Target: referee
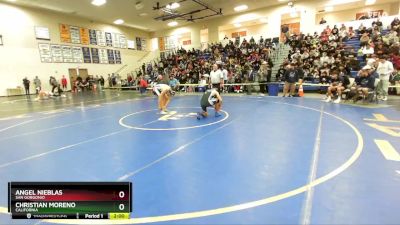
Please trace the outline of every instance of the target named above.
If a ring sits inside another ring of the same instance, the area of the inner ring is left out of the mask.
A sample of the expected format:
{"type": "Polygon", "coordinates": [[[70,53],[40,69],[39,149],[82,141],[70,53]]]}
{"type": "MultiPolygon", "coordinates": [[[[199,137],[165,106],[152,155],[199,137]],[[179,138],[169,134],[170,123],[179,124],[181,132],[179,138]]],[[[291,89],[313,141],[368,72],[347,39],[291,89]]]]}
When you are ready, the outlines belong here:
{"type": "Polygon", "coordinates": [[[213,69],[210,74],[210,81],[211,87],[216,89],[219,90],[223,87],[224,81],[224,79],[222,71],[219,69],[217,64],[213,64],[213,69]]]}

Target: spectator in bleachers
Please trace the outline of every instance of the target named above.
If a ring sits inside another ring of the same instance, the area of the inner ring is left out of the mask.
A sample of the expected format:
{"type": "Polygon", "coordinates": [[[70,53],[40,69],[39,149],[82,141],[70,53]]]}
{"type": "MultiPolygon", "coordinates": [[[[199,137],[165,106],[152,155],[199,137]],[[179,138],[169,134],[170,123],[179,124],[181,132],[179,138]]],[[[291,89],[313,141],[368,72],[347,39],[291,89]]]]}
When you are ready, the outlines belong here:
{"type": "Polygon", "coordinates": [[[375,45],[374,53],[378,55],[380,55],[388,53],[389,50],[388,49],[382,42],[378,42],[376,46],[375,45]]]}
{"type": "Polygon", "coordinates": [[[400,27],[400,22],[399,18],[395,17],[397,18],[393,18],[395,19],[391,22],[391,29],[396,30],[398,30],[400,27]]]}
{"type": "Polygon", "coordinates": [[[380,20],[379,17],[377,20],[372,22],[372,27],[377,27],[379,32],[381,32],[383,28],[383,24],[380,20]]]}
{"type": "Polygon", "coordinates": [[[362,53],[365,57],[366,55],[370,55],[374,54],[374,49],[368,44],[366,45],[363,47],[362,47],[361,51],[362,49],[362,53]]]}
{"type": "Polygon", "coordinates": [[[400,58],[399,54],[395,54],[391,53],[391,62],[392,62],[395,69],[400,70],[400,58]]]}
{"type": "Polygon", "coordinates": [[[399,95],[400,95],[400,75],[400,70],[397,69],[396,68],[392,74],[392,78],[391,80],[393,85],[399,86],[399,87],[396,87],[396,94],[399,95]]]}
{"type": "Polygon", "coordinates": [[[262,94],[266,93],[266,86],[265,82],[267,82],[268,72],[268,67],[267,62],[264,61],[262,64],[258,73],[258,80],[260,84],[260,93],[262,94]]]}
{"type": "Polygon", "coordinates": [[[349,32],[348,32],[346,27],[343,23],[339,31],[339,38],[340,42],[343,42],[348,40],[349,38],[349,32]]]}
{"type": "Polygon", "coordinates": [[[376,67],[375,66],[377,59],[377,58],[376,54],[372,54],[371,57],[367,58],[367,62],[366,65],[368,65],[372,67],[376,67]]]}
{"type": "Polygon", "coordinates": [[[283,65],[281,65],[277,73],[276,77],[278,81],[282,80],[284,76],[285,72],[285,66],[283,65]]]}
{"type": "Polygon", "coordinates": [[[353,39],[354,38],[356,34],[353,28],[353,27],[350,26],[348,32],[348,37],[349,39],[353,39]]]}
{"type": "Polygon", "coordinates": [[[169,85],[173,91],[177,91],[179,88],[179,82],[176,78],[176,77],[172,75],[170,76],[169,85]]]}
{"type": "Polygon", "coordinates": [[[335,37],[336,36],[339,34],[339,28],[338,30],[337,25],[334,25],[334,26],[331,31],[331,35],[332,33],[335,37]]]}
{"type": "Polygon", "coordinates": [[[366,27],[362,24],[364,23],[360,23],[360,25],[358,29],[358,32],[362,34],[366,31],[366,27]]]}
{"type": "Polygon", "coordinates": [[[379,78],[380,80],[378,84],[377,90],[378,96],[381,100],[385,101],[387,100],[389,83],[389,79],[391,75],[394,71],[393,64],[389,61],[387,59],[387,55],[383,55],[379,57],[379,60],[377,68],[377,73],[379,74],[379,78]]]}
{"type": "Polygon", "coordinates": [[[398,34],[396,30],[392,29],[383,39],[387,45],[389,45],[399,42],[399,39],[398,34]]]}
{"type": "Polygon", "coordinates": [[[361,47],[363,47],[369,45],[370,38],[367,32],[364,32],[360,38],[360,43],[361,47]]]}
{"type": "Polygon", "coordinates": [[[329,25],[327,25],[323,32],[328,36],[330,35],[332,30],[331,29],[329,25]]]}

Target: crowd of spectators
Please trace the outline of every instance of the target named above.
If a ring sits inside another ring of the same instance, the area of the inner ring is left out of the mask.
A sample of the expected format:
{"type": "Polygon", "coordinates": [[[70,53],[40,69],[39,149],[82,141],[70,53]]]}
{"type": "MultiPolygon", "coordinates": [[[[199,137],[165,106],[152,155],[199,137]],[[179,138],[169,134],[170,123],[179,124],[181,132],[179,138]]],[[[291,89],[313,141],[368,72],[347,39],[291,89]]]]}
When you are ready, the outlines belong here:
{"type": "MultiPolygon", "coordinates": [[[[265,39],[261,37],[257,42],[253,37],[249,40],[244,39],[240,45],[236,42],[230,41],[224,45],[222,43],[212,44],[207,49],[203,50],[194,49],[186,50],[182,48],[174,52],[161,57],[159,61],[145,65],[143,64],[141,70],[137,72],[137,84],[142,79],[147,80],[149,84],[159,75],[163,75],[162,83],[168,84],[174,88],[178,88],[177,84],[195,84],[206,85],[210,82],[208,78],[213,71],[213,67],[217,66],[216,70],[222,74],[222,81],[220,88],[230,92],[237,91],[235,92],[245,91],[250,88],[243,90],[243,87],[237,86],[230,86],[224,87],[225,84],[244,83],[248,83],[257,81],[264,82],[270,81],[273,64],[271,54],[274,48],[274,44],[271,39],[265,39]]],[[[262,83],[260,88],[265,92],[265,84],[262,83]]],[[[194,89],[189,86],[188,89],[194,89]]]]}
{"type": "MultiPolygon", "coordinates": [[[[336,25],[331,28],[328,24],[325,28],[319,35],[316,31],[313,35],[307,34],[292,35],[286,41],[291,47],[287,60],[285,61],[283,71],[278,73],[278,77],[285,79],[284,70],[289,69],[295,66],[301,78],[308,82],[324,84],[334,83],[338,86],[338,81],[334,77],[338,75],[340,83],[343,83],[343,78],[352,76],[352,71],[356,71],[356,77],[354,86],[367,86],[368,90],[377,88],[379,96],[382,100],[386,100],[389,83],[395,84],[399,84],[399,76],[398,72],[400,68],[399,46],[400,28],[400,22],[398,18],[395,18],[388,27],[384,27],[379,18],[366,27],[363,23],[356,29],[341,24],[340,28],[336,25]],[[377,85],[366,82],[361,84],[362,77],[367,74],[380,80],[377,85]],[[348,40],[359,40],[360,46],[349,44],[348,40]]],[[[327,101],[331,100],[329,93],[327,101]]],[[[347,81],[346,85],[351,85],[347,81]]],[[[400,94],[399,90],[396,94],[400,94]]]]}

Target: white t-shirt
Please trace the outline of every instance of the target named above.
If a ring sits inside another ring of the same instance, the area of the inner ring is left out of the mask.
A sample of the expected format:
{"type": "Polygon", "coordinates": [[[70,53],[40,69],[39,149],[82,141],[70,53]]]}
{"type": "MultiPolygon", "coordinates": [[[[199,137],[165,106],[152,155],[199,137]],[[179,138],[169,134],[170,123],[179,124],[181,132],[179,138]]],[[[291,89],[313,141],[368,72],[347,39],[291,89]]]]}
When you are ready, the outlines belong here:
{"type": "Polygon", "coordinates": [[[218,84],[222,81],[219,80],[223,79],[223,75],[221,70],[217,69],[216,71],[211,71],[210,75],[210,79],[212,84],[218,84]]]}
{"type": "Polygon", "coordinates": [[[369,54],[374,54],[374,50],[371,46],[368,50],[365,46],[362,50],[362,51],[364,55],[369,54]]]}
{"type": "Polygon", "coordinates": [[[374,58],[369,58],[367,61],[367,65],[371,66],[372,67],[376,67],[374,65],[376,61],[374,58]]]}
{"type": "Polygon", "coordinates": [[[165,84],[156,84],[153,89],[154,91],[157,95],[158,96],[160,95],[162,91],[166,90],[170,90],[171,89],[170,86],[169,86],[165,84]]]}
{"type": "Polygon", "coordinates": [[[377,73],[379,74],[379,79],[382,80],[388,81],[391,73],[394,71],[393,66],[393,64],[389,61],[385,61],[385,63],[383,63],[379,62],[377,69],[377,73]]]}

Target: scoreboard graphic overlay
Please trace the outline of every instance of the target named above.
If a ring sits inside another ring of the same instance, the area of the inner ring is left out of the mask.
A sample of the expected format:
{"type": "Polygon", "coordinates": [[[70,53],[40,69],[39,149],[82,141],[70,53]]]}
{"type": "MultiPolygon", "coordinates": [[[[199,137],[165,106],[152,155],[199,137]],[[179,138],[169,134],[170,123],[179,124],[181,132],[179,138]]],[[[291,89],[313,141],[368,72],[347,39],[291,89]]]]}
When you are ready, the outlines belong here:
{"type": "Polygon", "coordinates": [[[8,209],[13,219],[129,219],[132,211],[132,183],[128,182],[33,182],[9,182],[8,194],[9,202],[8,209]]]}

